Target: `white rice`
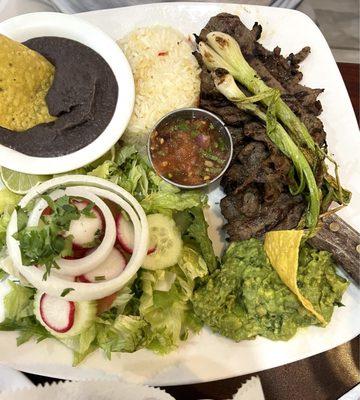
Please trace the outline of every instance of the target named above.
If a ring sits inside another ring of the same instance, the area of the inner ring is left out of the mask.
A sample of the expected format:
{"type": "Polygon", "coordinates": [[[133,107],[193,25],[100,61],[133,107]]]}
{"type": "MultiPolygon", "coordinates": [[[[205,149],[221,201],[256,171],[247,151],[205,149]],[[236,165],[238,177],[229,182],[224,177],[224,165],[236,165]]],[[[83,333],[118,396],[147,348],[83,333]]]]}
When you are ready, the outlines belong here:
{"type": "Polygon", "coordinates": [[[126,36],[117,42],[124,52],[131,66],[134,76],[136,92],[135,108],[126,132],[122,138],[128,143],[137,144],[140,148],[145,144],[150,130],[161,117],[173,110],[184,107],[197,106],[200,92],[200,69],[195,58],[192,54],[193,49],[190,41],[174,28],[159,26],[153,26],[134,30],[126,36]]]}

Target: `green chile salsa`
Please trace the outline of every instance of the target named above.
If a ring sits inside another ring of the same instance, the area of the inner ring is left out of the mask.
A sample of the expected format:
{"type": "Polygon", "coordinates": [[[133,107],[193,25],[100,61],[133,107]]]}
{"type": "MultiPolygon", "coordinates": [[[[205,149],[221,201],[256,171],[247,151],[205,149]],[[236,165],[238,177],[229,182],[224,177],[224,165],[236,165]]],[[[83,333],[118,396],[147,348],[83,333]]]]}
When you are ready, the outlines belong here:
{"type": "Polygon", "coordinates": [[[229,155],[229,147],[222,135],[214,125],[210,121],[205,118],[177,118],[165,124],[152,132],[150,139],[150,151],[151,157],[154,167],[159,174],[175,183],[191,186],[200,185],[209,182],[219,175],[227,163],[229,155]]]}

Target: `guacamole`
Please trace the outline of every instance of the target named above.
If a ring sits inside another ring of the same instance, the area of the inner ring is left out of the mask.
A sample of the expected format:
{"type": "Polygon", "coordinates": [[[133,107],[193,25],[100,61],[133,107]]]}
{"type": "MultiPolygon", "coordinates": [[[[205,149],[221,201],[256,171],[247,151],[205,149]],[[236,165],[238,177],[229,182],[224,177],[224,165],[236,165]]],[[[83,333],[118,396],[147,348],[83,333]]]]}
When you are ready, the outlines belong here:
{"type": "MultiPolygon", "coordinates": [[[[221,268],[217,270],[211,275],[203,286],[196,290],[193,299],[194,311],[213,331],[237,341],[254,338],[258,335],[274,340],[288,340],[295,334],[298,328],[313,325],[319,325],[319,321],[310,312],[305,309],[294,294],[287,288],[271,265],[264,251],[262,242],[256,239],[252,239],[242,242],[235,242],[230,245],[223,258],[221,268]]],[[[326,322],[330,321],[335,305],[339,305],[343,294],[348,285],[347,281],[336,274],[335,265],[331,257],[330,253],[316,250],[305,244],[300,250],[297,282],[301,292],[313,305],[316,310],[323,315],[326,322]]]]}

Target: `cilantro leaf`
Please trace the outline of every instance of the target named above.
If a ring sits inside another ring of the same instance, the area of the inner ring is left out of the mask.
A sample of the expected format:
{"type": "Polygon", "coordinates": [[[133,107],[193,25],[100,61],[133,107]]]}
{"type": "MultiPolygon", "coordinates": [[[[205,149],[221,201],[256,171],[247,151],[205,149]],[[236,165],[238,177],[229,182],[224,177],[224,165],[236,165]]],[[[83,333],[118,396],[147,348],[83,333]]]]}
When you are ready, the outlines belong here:
{"type": "Polygon", "coordinates": [[[45,194],[44,194],[40,197],[43,199],[48,203],[49,208],[53,211],[54,211],[56,207],[55,204],[54,200],[52,200],[52,199],[49,195],[45,194]]]}
{"type": "Polygon", "coordinates": [[[34,316],[28,316],[30,317],[23,318],[19,320],[14,320],[7,318],[2,322],[0,324],[0,331],[12,331],[16,330],[20,332],[19,336],[17,339],[17,345],[19,346],[24,343],[28,341],[32,338],[34,338],[39,342],[53,336],[38,322],[34,316]]]}
{"type": "Polygon", "coordinates": [[[89,202],[86,207],[82,210],[81,209],[81,214],[89,218],[96,218],[95,214],[92,212],[91,212],[94,207],[95,204],[93,202],[89,202]]]}
{"type": "Polygon", "coordinates": [[[19,208],[21,207],[16,207],[17,214],[17,218],[18,230],[19,231],[25,228],[27,224],[28,220],[28,214],[25,209],[19,208]]]}
{"type": "Polygon", "coordinates": [[[65,288],[61,294],[61,297],[65,297],[68,293],[71,293],[69,292],[76,290],[73,288],[66,288],[66,290],[65,288]]]}
{"type": "Polygon", "coordinates": [[[23,265],[34,265],[45,266],[46,270],[42,279],[46,280],[50,272],[51,268],[59,269],[55,259],[72,255],[72,236],[64,236],[64,233],[69,230],[71,222],[80,218],[81,213],[73,203],[71,198],[65,195],[54,201],[47,195],[41,196],[48,204],[52,211],[49,215],[43,215],[41,218],[43,223],[35,227],[27,227],[28,212],[24,209],[19,209],[18,214],[20,217],[19,230],[13,237],[20,242],[20,246],[22,257],[23,265]]]}

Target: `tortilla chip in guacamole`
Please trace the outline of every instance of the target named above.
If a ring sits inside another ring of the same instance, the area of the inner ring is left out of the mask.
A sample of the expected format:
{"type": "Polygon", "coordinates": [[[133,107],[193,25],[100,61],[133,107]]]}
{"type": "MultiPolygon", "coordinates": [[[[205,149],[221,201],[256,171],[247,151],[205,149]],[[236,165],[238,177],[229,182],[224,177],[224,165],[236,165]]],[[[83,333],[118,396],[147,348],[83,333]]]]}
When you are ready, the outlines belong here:
{"type": "Polygon", "coordinates": [[[310,301],[303,296],[300,291],[297,284],[298,259],[299,255],[299,250],[303,234],[303,230],[288,230],[286,231],[273,231],[265,233],[264,248],[272,266],[277,272],[280,278],[287,287],[293,292],[304,307],[311,313],[324,325],[326,325],[326,321],[322,315],[316,311],[310,301]]]}

